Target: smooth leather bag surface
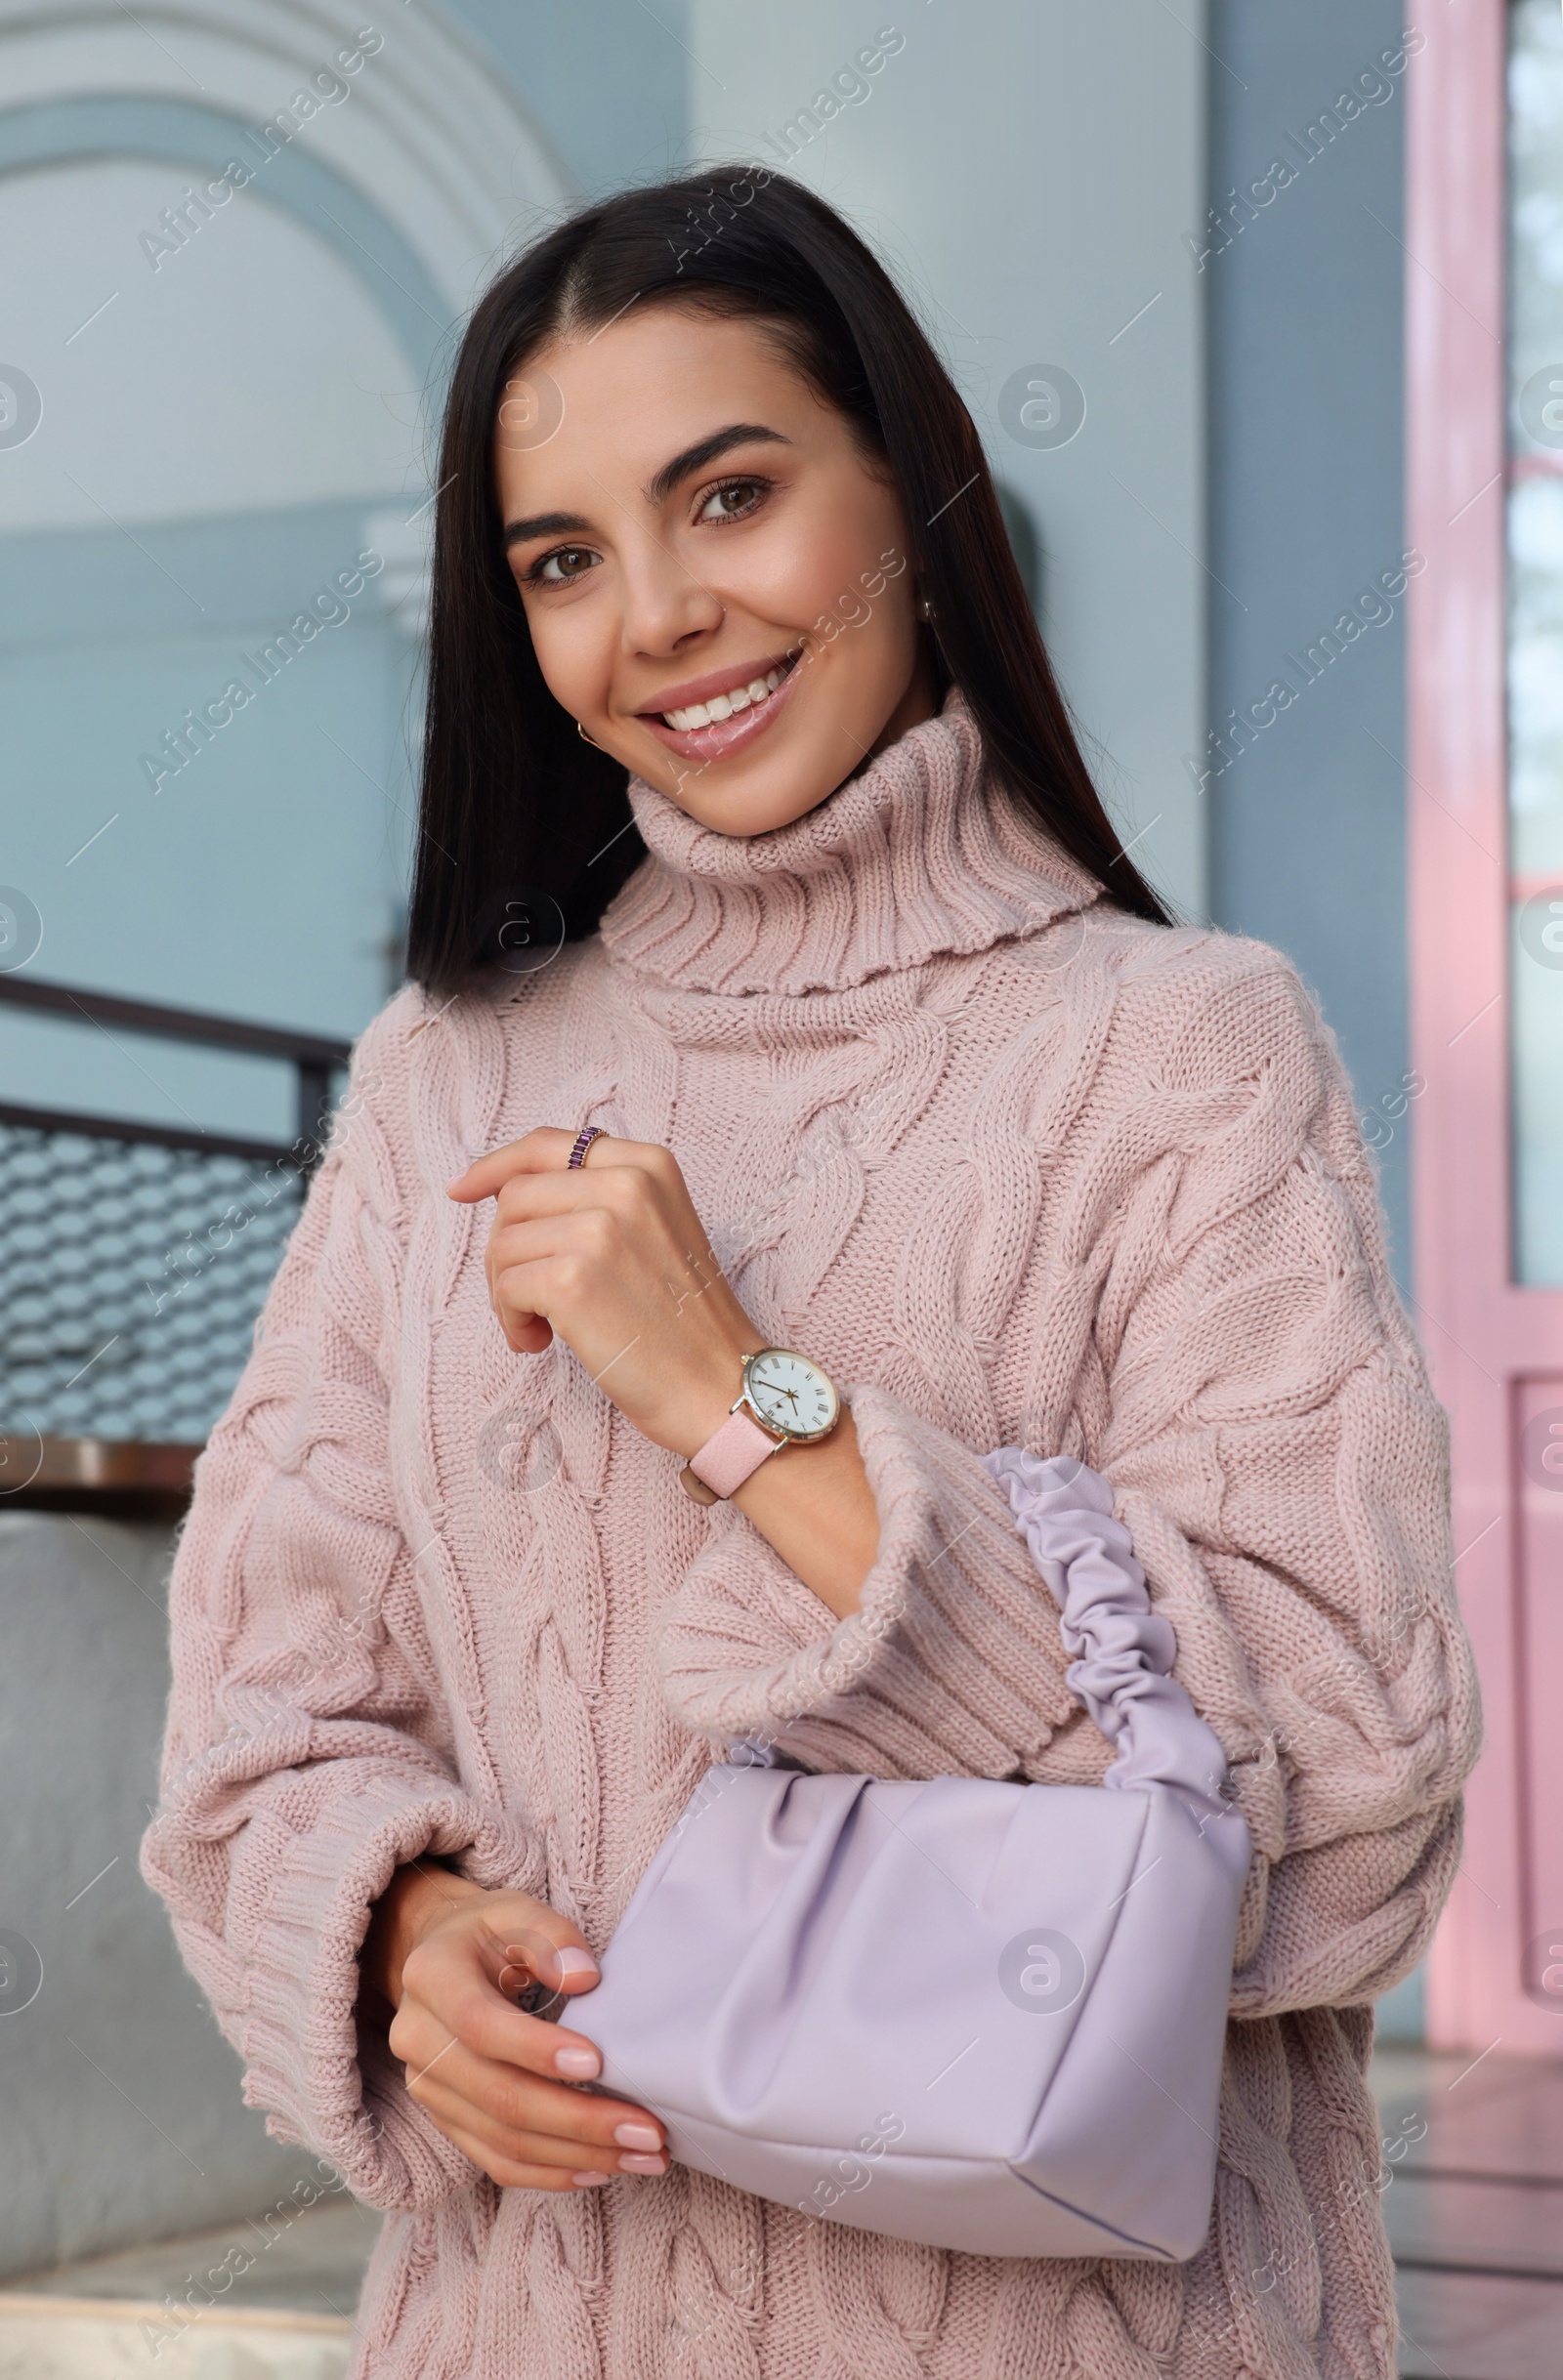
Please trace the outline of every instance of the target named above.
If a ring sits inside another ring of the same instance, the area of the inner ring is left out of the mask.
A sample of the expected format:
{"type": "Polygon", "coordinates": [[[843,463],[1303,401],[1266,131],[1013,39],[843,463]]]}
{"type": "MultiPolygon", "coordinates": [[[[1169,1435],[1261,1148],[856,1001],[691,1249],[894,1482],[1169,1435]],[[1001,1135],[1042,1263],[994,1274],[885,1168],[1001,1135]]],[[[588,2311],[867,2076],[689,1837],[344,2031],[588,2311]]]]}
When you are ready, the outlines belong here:
{"type": "Polygon", "coordinates": [[[1003,1449],[988,1459],[1061,1609],[1072,1685],[1119,1749],[1101,1788],[947,1777],[907,1783],[756,1764],[754,1747],[707,1774],[636,1890],[603,1961],[603,1982],[571,2014],[604,2055],[603,2086],[640,2101],[662,2118],[675,2159],[805,2212],[911,2240],[993,2255],[1188,2259],[1204,2242],[1213,2190],[1220,2069],[1238,1906],[1249,1860],[1246,1823],[1222,1798],[1224,1758],[1170,1672],[1172,1630],[1155,1614],[1106,1482],[1080,1465],[1003,1449]]]}

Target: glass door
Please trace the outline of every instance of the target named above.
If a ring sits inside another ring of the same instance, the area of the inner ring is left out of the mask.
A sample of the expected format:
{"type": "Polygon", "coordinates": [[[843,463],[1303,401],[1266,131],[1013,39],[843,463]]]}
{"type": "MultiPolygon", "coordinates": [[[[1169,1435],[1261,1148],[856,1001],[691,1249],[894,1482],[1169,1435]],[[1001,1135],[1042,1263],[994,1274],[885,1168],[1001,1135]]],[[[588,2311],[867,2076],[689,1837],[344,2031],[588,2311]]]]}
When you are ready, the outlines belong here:
{"type": "Polygon", "coordinates": [[[1509,75],[1509,482],[1508,487],[1511,963],[1515,1281],[1532,1286],[1563,1285],[1563,14],[1553,0],[1520,0],[1511,17],[1509,75]]]}
{"type": "Polygon", "coordinates": [[[1408,605],[1410,934],[1415,1065],[1429,1086],[1413,1116],[1415,1315],[1452,1425],[1456,1583],[1481,1673],[1487,1746],[1468,1789],[1464,1858],[1428,1962],[1428,2035],[1437,2045],[1563,2056],[1563,1740],[1554,1719],[1563,1691],[1563,23],[1554,0],[1469,0],[1429,19],[1427,44],[1408,74],[1407,298],[1409,538],[1428,559],[1408,605]]]}

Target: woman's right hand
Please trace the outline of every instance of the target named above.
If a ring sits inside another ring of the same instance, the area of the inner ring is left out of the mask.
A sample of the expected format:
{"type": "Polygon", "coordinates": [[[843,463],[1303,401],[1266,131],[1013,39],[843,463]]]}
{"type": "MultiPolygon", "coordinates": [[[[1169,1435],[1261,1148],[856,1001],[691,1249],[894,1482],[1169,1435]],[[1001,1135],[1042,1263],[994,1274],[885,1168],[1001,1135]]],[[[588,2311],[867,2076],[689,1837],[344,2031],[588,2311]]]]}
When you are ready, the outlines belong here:
{"type": "Polygon", "coordinates": [[[535,1979],[568,1995],[587,1991],[600,1980],[597,1964],[578,1930],[549,1905],[522,1892],[486,1891],[439,1866],[399,1868],[375,1908],[363,1960],[363,1980],[394,2012],[388,2035],[392,2052],[405,2067],[407,2091],[444,2134],[500,2186],[560,2191],[599,2186],[617,2174],[656,2175],[667,2170],[663,2127],[637,2105],[571,2087],[599,2075],[601,2057],[585,2035],[521,2012],[513,1996],[535,1979]]]}

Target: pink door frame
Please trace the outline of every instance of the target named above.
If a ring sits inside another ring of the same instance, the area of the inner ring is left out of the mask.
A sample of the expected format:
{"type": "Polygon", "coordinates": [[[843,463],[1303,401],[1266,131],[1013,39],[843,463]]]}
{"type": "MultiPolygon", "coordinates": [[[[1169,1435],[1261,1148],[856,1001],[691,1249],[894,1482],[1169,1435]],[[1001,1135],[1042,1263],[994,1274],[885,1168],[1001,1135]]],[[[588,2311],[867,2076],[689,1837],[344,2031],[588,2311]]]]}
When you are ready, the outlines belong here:
{"type": "Polygon", "coordinates": [[[1414,1063],[1428,1086],[1413,1112],[1415,1313],[1454,1429],[1457,1581],[1482,1677],[1488,1745],[1469,1788],[1463,1864],[1429,1960],[1428,2034],[1437,2045],[1563,2055],[1563,2009],[1530,1997],[1524,1961],[1548,1926],[1563,1946],[1563,1733],[1547,1705],[1563,1707],[1563,1497],[1523,1473],[1518,1455],[1525,1422],[1563,1402],[1563,1290],[1517,1289],[1510,1280],[1510,1143],[1505,652],[1506,325],[1505,0],[1464,0],[1426,14],[1427,44],[1407,72],[1407,316],[1409,540],[1428,561],[1409,591],[1409,896],[1414,1063]]]}

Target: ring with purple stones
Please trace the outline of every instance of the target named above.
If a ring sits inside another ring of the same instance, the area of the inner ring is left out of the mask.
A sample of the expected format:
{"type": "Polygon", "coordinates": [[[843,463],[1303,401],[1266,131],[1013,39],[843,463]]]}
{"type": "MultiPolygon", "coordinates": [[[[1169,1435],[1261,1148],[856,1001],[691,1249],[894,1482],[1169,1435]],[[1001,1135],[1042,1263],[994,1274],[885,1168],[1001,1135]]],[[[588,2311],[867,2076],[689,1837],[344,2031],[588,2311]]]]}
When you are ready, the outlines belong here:
{"type": "Polygon", "coordinates": [[[568,1161],[568,1170],[576,1170],[582,1167],[589,1148],[598,1138],[607,1137],[605,1130],[594,1125],[586,1125],[577,1135],[568,1161]]]}

